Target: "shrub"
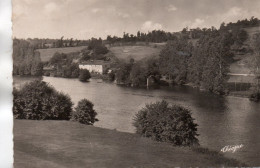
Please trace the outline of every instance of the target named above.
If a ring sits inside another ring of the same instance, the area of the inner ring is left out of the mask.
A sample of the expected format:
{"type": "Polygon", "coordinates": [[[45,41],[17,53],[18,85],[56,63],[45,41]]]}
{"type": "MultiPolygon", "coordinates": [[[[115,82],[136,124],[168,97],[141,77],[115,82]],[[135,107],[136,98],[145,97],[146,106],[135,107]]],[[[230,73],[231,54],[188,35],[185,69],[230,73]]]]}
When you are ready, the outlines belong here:
{"type": "Polygon", "coordinates": [[[104,54],[108,53],[108,51],[107,47],[106,47],[103,45],[98,45],[94,47],[94,53],[97,55],[104,54]]]}
{"type": "Polygon", "coordinates": [[[109,81],[114,81],[115,79],[115,74],[112,70],[112,72],[108,73],[108,77],[109,81]]]}
{"type": "Polygon", "coordinates": [[[44,76],[50,76],[50,72],[46,72],[45,71],[44,76]]]}
{"type": "Polygon", "coordinates": [[[252,102],[253,101],[258,102],[260,99],[260,92],[256,92],[256,93],[251,94],[249,98],[252,102]]]}
{"type": "Polygon", "coordinates": [[[79,79],[80,81],[85,82],[89,79],[91,78],[90,72],[86,69],[82,69],[81,71],[80,69],[79,79]]]}
{"type": "Polygon", "coordinates": [[[22,119],[43,120],[69,120],[71,116],[72,108],[73,104],[69,96],[62,93],[57,92],[54,88],[50,87],[47,83],[37,80],[27,84],[20,90],[14,90],[13,95],[14,95],[13,104],[14,102],[13,109],[14,117],[18,119],[22,119]]]}
{"type": "Polygon", "coordinates": [[[93,125],[95,121],[99,121],[95,118],[97,114],[93,108],[93,103],[86,99],[81,99],[83,100],[79,101],[77,107],[76,106],[75,111],[72,116],[73,120],[77,121],[83,124],[92,125],[93,125]]]}
{"type": "Polygon", "coordinates": [[[156,141],[169,142],[175,145],[186,146],[194,145],[198,145],[198,139],[195,137],[198,136],[197,131],[197,125],[192,121],[195,120],[191,117],[191,113],[189,110],[182,107],[178,105],[169,106],[166,101],[162,101],[151,104],[146,105],[146,107],[140,110],[135,116],[134,121],[134,125],[136,128],[136,132],[141,135],[145,137],[149,137],[156,141]]]}

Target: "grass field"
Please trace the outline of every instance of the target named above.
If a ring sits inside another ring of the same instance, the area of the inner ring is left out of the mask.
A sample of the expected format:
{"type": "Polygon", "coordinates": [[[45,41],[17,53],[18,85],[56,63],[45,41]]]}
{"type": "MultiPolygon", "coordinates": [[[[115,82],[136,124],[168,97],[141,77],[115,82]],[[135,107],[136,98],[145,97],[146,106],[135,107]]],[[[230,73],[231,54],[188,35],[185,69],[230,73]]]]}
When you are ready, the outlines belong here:
{"type": "Polygon", "coordinates": [[[36,50],[40,52],[41,61],[42,60],[44,62],[49,61],[50,59],[56,52],[68,54],[67,53],[79,52],[83,49],[87,47],[88,46],[80,46],[78,47],[70,47],[60,48],[56,48],[40,49],[36,50]]]}
{"type": "Polygon", "coordinates": [[[147,138],[142,138],[135,134],[125,133],[84,125],[69,121],[44,121],[22,120],[14,120],[14,168],[40,168],[44,167],[61,168],[65,168],[98,167],[111,167],[115,168],[128,167],[174,167],[178,166],[185,167],[196,166],[205,167],[212,166],[216,167],[231,166],[241,166],[244,165],[232,159],[225,158],[216,152],[210,152],[201,148],[193,149],[186,147],[175,147],[169,144],[155,142],[147,138]]]}
{"type": "Polygon", "coordinates": [[[127,61],[131,59],[132,58],[136,61],[142,60],[142,59],[150,57],[158,57],[161,50],[161,46],[158,46],[157,44],[157,48],[150,46],[118,46],[109,48],[110,51],[119,59],[127,61]]]}
{"type": "MultiPolygon", "coordinates": [[[[235,62],[230,65],[230,73],[237,74],[252,74],[252,64],[254,60],[253,55],[249,53],[248,54],[242,55],[235,55],[234,60],[235,58],[235,62]]],[[[244,43],[245,46],[251,46],[252,44],[252,38],[254,34],[260,32],[260,27],[253,27],[249,28],[244,28],[244,30],[248,33],[249,37],[248,38],[244,43]]],[[[252,82],[254,79],[254,77],[250,76],[232,76],[229,80],[229,82],[252,82]]]]}

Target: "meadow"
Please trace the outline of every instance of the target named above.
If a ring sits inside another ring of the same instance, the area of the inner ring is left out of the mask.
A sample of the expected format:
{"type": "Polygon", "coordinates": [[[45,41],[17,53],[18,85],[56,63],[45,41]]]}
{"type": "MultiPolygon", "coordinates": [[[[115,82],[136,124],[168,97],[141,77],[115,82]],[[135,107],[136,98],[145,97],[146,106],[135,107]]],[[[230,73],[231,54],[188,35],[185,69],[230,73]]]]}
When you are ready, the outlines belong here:
{"type": "Polygon", "coordinates": [[[158,57],[161,50],[162,45],[158,45],[154,44],[154,46],[142,46],[144,45],[136,46],[117,46],[109,48],[110,51],[119,59],[126,61],[130,60],[132,58],[136,61],[143,60],[141,59],[152,57],[158,57]]]}
{"type": "Polygon", "coordinates": [[[226,158],[217,152],[212,152],[202,148],[176,147],[167,143],[159,143],[147,138],[143,138],[136,134],[126,133],[81,124],[69,121],[47,121],[20,120],[14,119],[14,167],[19,167],[23,168],[32,167],[36,168],[45,167],[59,168],[70,167],[75,167],[79,168],[84,167],[111,167],[115,168],[128,167],[171,167],[175,166],[186,167],[194,166],[205,167],[214,166],[212,167],[233,166],[243,166],[245,165],[233,159],[226,158]]]}
{"type": "Polygon", "coordinates": [[[77,47],[72,47],[56,48],[40,49],[36,50],[40,52],[40,56],[42,61],[44,62],[49,61],[52,56],[57,52],[66,54],[70,53],[79,52],[87,47],[88,46],[81,46],[77,47]]]}

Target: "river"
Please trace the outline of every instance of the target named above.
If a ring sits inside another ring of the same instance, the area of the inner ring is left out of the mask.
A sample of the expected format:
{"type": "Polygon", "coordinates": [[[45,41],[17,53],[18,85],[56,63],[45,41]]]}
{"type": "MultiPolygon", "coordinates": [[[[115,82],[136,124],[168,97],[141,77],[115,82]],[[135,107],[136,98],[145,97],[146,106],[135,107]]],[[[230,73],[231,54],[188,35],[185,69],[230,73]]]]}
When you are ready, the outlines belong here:
{"type": "MultiPolygon", "coordinates": [[[[189,108],[192,112],[192,116],[198,125],[199,141],[202,147],[206,147],[213,150],[220,151],[224,146],[231,145],[238,145],[243,144],[243,147],[234,153],[229,152],[223,153],[226,157],[234,158],[250,165],[255,165],[260,166],[260,134],[260,103],[251,102],[246,98],[231,97],[231,96],[224,97],[199,91],[200,90],[182,86],[168,87],[152,90],[142,89],[138,89],[127,87],[121,87],[111,83],[103,82],[97,79],[91,79],[90,82],[83,83],[75,79],[71,79],[48,77],[43,77],[43,81],[47,82],[58,90],[69,95],[75,105],[81,99],[86,98],[94,103],[94,107],[98,114],[97,117],[100,120],[93,125],[104,128],[113,129],[120,131],[134,133],[135,129],[132,125],[134,114],[148,103],[159,101],[164,99],[171,104],[179,104],[189,108]]],[[[23,78],[14,77],[14,86],[20,86],[21,83],[25,83],[23,78]]],[[[29,81],[32,79],[25,79],[29,81]]]]}

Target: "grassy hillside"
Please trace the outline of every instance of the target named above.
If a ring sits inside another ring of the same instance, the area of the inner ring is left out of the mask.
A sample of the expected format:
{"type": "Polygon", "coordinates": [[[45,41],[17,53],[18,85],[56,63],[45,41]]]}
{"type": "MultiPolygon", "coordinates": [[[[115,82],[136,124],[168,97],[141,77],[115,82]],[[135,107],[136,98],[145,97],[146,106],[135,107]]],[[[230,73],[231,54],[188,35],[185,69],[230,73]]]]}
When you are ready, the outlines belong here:
{"type": "Polygon", "coordinates": [[[244,28],[245,32],[246,30],[249,35],[249,36],[253,36],[252,35],[259,32],[260,31],[260,27],[251,27],[247,28],[244,28]]]}
{"type": "MultiPolygon", "coordinates": [[[[230,69],[230,73],[237,74],[252,74],[252,65],[251,65],[254,60],[253,55],[249,53],[245,53],[247,54],[241,54],[243,55],[236,54],[234,58],[235,60],[235,62],[231,64],[230,69]]],[[[244,28],[244,29],[248,34],[249,35],[248,39],[244,42],[244,46],[242,47],[251,47],[252,45],[252,38],[255,33],[259,33],[260,31],[260,27],[253,27],[249,28],[244,28]]],[[[229,82],[252,82],[254,78],[255,77],[249,76],[244,77],[242,76],[232,76],[229,80],[229,82]]]]}
{"type": "Polygon", "coordinates": [[[67,53],[79,52],[83,49],[87,47],[88,46],[81,46],[77,47],[70,47],[60,48],[56,48],[40,49],[36,50],[40,52],[41,61],[42,60],[43,62],[47,61],[51,60],[50,59],[56,52],[68,54],[67,53]]]}
{"type": "Polygon", "coordinates": [[[206,150],[200,149],[195,150],[187,147],[175,147],[169,144],[155,142],[149,139],[140,137],[134,134],[118,132],[114,130],[110,130],[99,128],[92,126],[88,126],[68,121],[44,121],[22,120],[14,120],[14,168],[33,168],[50,167],[54,168],[75,167],[119,167],[171,167],[178,166],[185,167],[196,166],[205,167],[212,166],[216,167],[229,166],[241,166],[244,165],[232,159],[227,159],[215,152],[210,152],[206,150]]]}
{"type": "Polygon", "coordinates": [[[131,59],[132,58],[137,61],[141,60],[145,58],[152,57],[158,57],[162,46],[158,45],[154,44],[154,46],[119,46],[109,48],[110,51],[119,59],[127,61],[131,59]],[[156,48],[155,46],[156,45],[156,48]]]}

